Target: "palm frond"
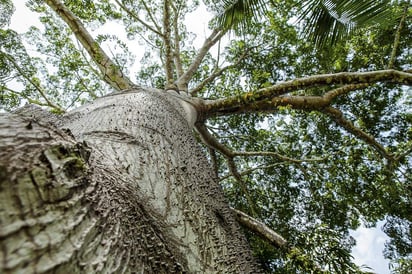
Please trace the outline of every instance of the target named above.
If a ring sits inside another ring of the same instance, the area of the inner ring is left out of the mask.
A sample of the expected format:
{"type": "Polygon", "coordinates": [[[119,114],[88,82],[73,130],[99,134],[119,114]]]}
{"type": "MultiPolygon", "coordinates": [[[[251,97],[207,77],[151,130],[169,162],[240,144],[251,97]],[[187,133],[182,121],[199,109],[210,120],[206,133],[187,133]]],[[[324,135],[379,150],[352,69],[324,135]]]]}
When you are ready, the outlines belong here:
{"type": "Polygon", "coordinates": [[[258,18],[263,14],[267,7],[268,1],[260,0],[222,0],[220,9],[222,12],[216,17],[217,21],[218,27],[225,29],[242,30],[248,27],[250,23],[254,20],[258,18]]]}
{"type": "Polygon", "coordinates": [[[299,2],[302,7],[300,20],[305,22],[304,34],[316,43],[318,47],[333,44],[340,40],[345,38],[355,30],[375,23],[385,24],[389,22],[391,17],[389,16],[390,6],[390,0],[304,0],[299,2]]]}

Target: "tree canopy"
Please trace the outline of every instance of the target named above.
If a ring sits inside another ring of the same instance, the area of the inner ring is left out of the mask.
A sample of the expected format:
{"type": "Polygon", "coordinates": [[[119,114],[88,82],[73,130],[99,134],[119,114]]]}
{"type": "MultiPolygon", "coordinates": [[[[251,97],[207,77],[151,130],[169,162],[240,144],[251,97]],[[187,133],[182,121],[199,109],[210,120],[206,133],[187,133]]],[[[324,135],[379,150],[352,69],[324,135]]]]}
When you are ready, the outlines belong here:
{"type": "Polygon", "coordinates": [[[38,15],[42,28],[33,27],[22,35],[8,27],[14,9],[12,0],[1,0],[0,5],[0,102],[2,110],[11,111],[27,103],[37,104],[55,113],[61,114],[111,92],[145,86],[178,91],[177,95],[192,103],[198,111],[195,133],[203,147],[232,207],[238,211],[241,224],[256,220],[257,226],[244,228],[256,256],[267,271],[274,273],[304,273],[313,272],[350,273],[362,272],[353,262],[349,252],[356,242],[348,233],[362,225],[373,227],[379,220],[386,220],[383,229],[390,239],[385,248],[385,256],[393,262],[393,273],[406,273],[412,264],[412,51],[412,10],[409,1],[303,1],[297,0],[275,1],[189,1],[69,0],[26,0],[26,5],[38,15]],[[209,23],[208,35],[201,47],[197,49],[193,42],[197,34],[188,31],[184,17],[204,5],[215,16],[209,23]],[[127,36],[127,41],[114,34],[94,35],[93,31],[110,21],[122,25],[127,36]],[[141,47],[145,54],[141,60],[135,60],[129,47],[141,47]],[[257,227],[280,234],[280,238],[274,240],[257,231],[257,227]],[[129,71],[134,62],[140,62],[139,72],[132,76],[129,71]]]}

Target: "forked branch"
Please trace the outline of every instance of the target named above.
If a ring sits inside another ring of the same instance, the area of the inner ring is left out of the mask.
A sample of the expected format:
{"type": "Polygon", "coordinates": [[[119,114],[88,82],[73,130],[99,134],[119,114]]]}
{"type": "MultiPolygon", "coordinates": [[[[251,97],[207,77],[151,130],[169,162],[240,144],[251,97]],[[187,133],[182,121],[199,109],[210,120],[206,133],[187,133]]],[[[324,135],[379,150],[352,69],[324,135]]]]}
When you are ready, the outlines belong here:
{"type": "Polygon", "coordinates": [[[394,70],[386,70],[367,72],[347,72],[331,74],[316,75],[283,82],[274,85],[270,87],[260,89],[256,91],[242,93],[242,94],[222,99],[206,101],[203,107],[206,114],[204,117],[210,117],[229,114],[250,112],[257,111],[274,111],[273,106],[286,106],[295,104],[296,108],[301,109],[312,108],[321,108],[329,105],[331,99],[348,90],[363,87],[378,82],[390,82],[399,84],[412,85],[412,73],[394,70]],[[332,85],[350,85],[337,91],[332,92],[324,97],[314,96],[281,96],[294,91],[321,86],[330,86],[332,85]]]}

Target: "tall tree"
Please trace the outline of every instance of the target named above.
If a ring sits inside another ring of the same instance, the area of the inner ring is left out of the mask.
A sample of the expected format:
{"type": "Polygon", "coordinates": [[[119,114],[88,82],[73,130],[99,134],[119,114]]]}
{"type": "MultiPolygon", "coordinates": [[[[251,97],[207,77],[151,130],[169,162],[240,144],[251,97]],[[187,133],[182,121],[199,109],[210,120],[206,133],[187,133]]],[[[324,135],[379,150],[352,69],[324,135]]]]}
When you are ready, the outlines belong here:
{"type": "MultiPolygon", "coordinates": [[[[230,31],[233,22],[249,16],[250,7],[262,7],[263,1],[204,1],[204,5],[218,16],[209,23],[209,34],[200,49],[193,46],[194,35],[188,31],[184,18],[199,7],[199,1],[102,1],[60,0],[28,1],[27,5],[38,14],[43,28],[32,27],[24,36],[6,28],[13,10],[12,1],[1,2],[0,76],[1,106],[10,113],[0,115],[0,198],[2,205],[0,216],[1,271],[7,273],[151,272],[156,273],[257,273],[265,271],[275,273],[356,273],[362,270],[351,261],[350,250],[354,243],[348,232],[364,224],[372,227],[379,220],[386,218],[385,230],[391,238],[384,255],[393,260],[394,272],[401,273],[411,264],[411,202],[412,135],[411,87],[412,83],[410,43],[412,29],[410,1],[385,3],[385,24],[371,24],[345,38],[334,31],[313,42],[302,37],[306,30],[303,26],[320,26],[312,19],[319,11],[312,5],[324,3],[320,13],[341,20],[344,8],[360,8],[341,4],[348,1],[308,1],[269,1],[274,8],[260,8],[240,30],[230,31]],[[129,42],[122,41],[117,35],[94,35],[89,31],[111,21],[124,26],[129,42]],[[134,60],[127,46],[134,42],[145,48],[140,71],[134,76],[128,72],[134,60]],[[229,20],[221,20],[230,7],[235,7],[229,20]],[[31,105],[15,110],[27,101],[31,105]],[[326,46],[331,36],[334,46],[326,46]],[[294,23],[300,15],[301,24],[294,23]]],[[[372,7],[355,20],[383,11],[372,7]]]]}

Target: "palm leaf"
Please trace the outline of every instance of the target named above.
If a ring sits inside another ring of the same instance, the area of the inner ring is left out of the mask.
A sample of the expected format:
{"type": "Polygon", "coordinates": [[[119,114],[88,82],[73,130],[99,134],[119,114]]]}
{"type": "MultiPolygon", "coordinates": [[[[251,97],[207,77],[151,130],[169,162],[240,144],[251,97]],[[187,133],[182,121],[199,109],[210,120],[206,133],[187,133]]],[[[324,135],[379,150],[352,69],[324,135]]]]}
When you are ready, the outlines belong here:
{"type": "MultiPolygon", "coordinates": [[[[315,42],[318,47],[322,47],[326,45],[333,45],[338,41],[344,39],[354,31],[368,25],[379,23],[387,24],[390,20],[391,16],[389,16],[390,4],[391,0],[300,0],[297,5],[301,7],[299,21],[305,23],[304,32],[304,36],[315,42]]],[[[269,7],[269,3],[273,1],[257,0],[222,0],[219,8],[220,12],[216,19],[218,27],[225,29],[232,29],[242,31],[247,29],[252,21],[262,16],[269,7]]]]}
{"type": "Polygon", "coordinates": [[[220,10],[222,11],[217,17],[217,23],[220,28],[226,29],[243,30],[249,26],[252,20],[259,18],[263,14],[267,7],[267,1],[261,0],[222,0],[220,10]]]}
{"type": "Polygon", "coordinates": [[[309,0],[299,1],[302,7],[300,21],[305,21],[304,34],[316,43],[318,47],[334,44],[338,41],[343,39],[356,30],[369,25],[378,23],[385,24],[389,22],[391,17],[389,16],[390,6],[390,0],[309,0]]]}

